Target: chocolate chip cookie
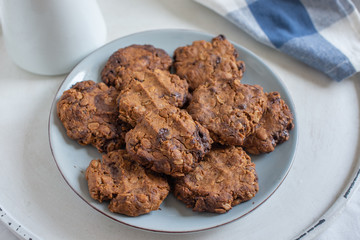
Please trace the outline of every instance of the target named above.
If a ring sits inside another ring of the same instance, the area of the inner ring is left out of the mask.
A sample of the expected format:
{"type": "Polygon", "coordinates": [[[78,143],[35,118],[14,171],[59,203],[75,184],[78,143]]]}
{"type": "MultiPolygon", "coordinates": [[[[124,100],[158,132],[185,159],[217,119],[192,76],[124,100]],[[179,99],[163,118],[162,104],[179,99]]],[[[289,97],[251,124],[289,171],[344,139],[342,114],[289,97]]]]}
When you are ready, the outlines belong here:
{"type": "Polygon", "coordinates": [[[194,170],[182,177],[175,179],[174,188],[174,195],[180,200],[186,204],[186,206],[198,212],[204,212],[224,213],[228,211],[234,206],[242,202],[247,201],[254,197],[259,190],[257,174],[255,169],[255,165],[250,158],[242,148],[233,146],[222,149],[212,149],[205,157],[203,161],[199,162],[194,170]]]}
{"type": "Polygon", "coordinates": [[[130,155],[124,149],[110,152],[102,157],[102,162],[99,160],[92,160],[89,165],[86,171],[86,178],[88,182],[89,192],[92,198],[101,202],[110,200],[108,208],[112,212],[124,214],[128,216],[136,216],[147,213],[159,209],[159,207],[168,194],[170,189],[169,185],[166,179],[158,174],[144,168],[132,160],[130,155]]]}
{"type": "Polygon", "coordinates": [[[243,146],[245,150],[249,153],[253,154],[268,153],[274,151],[276,145],[288,140],[290,135],[289,132],[294,127],[292,114],[289,108],[278,92],[272,92],[267,94],[268,106],[261,119],[254,133],[247,137],[243,146]]]}
{"type": "Polygon", "coordinates": [[[70,89],[65,91],[57,103],[57,113],[66,130],[68,136],[83,145],[93,144],[100,152],[106,152],[124,147],[125,143],[125,133],[130,130],[130,126],[122,121],[118,120],[118,108],[116,98],[118,97],[119,91],[113,87],[109,87],[102,83],[96,83],[90,80],[88,81],[78,82],[70,89]]]}
{"type": "Polygon", "coordinates": [[[194,90],[199,86],[207,81],[213,81],[215,79],[223,78],[230,79],[235,77],[240,79],[245,71],[245,65],[243,61],[237,60],[238,54],[234,47],[223,35],[219,35],[209,42],[202,40],[193,42],[192,45],[177,48],[174,53],[174,67],[177,75],[187,80],[189,84],[190,90],[194,90]]]}
{"type": "Polygon", "coordinates": [[[202,85],[195,90],[191,101],[187,109],[191,116],[209,130],[211,136],[214,141],[222,144],[239,146],[243,145],[245,138],[254,132],[255,128],[259,122],[267,105],[267,101],[266,96],[261,86],[255,85],[241,84],[239,79],[219,79],[213,82],[202,85]]]}
{"type": "Polygon", "coordinates": [[[155,47],[151,45],[139,45],[135,44],[124,48],[120,49],[111,55],[101,73],[101,78],[103,82],[120,90],[124,88],[132,78],[132,73],[135,71],[152,70],[156,69],[169,70],[172,64],[172,60],[170,56],[163,50],[155,47]]]}
{"type": "Polygon", "coordinates": [[[118,98],[119,108],[119,118],[124,121],[127,122],[133,126],[135,126],[138,119],[150,111],[156,112],[170,105],[177,107],[182,107],[188,99],[188,85],[186,81],[179,78],[178,76],[163,70],[156,69],[152,71],[148,70],[140,72],[133,72],[133,80],[129,83],[127,88],[121,91],[118,98]]]}
{"type": "Polygon", "coordinates": [[[210,150],[212,141],[209,134],[208,130],[192,119],[190,115],[185,110],[181,110],[175,107],[170,107],[162,109],[159,113],[151,112],[147,114],[137,123],[136,127],[126,134],[126,149],[140,164],[157,172],[162,173],[176,177],[181,176],[192,170],[196,163],[210,150]]]}

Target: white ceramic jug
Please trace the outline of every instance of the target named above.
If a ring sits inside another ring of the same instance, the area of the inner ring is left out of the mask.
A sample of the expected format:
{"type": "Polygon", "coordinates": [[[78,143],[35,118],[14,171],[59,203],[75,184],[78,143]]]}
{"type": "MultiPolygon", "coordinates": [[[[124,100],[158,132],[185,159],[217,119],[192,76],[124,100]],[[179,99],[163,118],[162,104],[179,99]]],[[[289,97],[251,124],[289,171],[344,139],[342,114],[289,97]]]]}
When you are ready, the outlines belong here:
{"type": "Polygon", "coordinates": [[[3,35],[7,52],[15,63],[22,68],[31,72],[44,75],[57,75],[67,73],[83,58],[88,54],[105,43],[106,39],[106,28],[104,20],[96,0],[0,0],[0,16],[3,35]]]}

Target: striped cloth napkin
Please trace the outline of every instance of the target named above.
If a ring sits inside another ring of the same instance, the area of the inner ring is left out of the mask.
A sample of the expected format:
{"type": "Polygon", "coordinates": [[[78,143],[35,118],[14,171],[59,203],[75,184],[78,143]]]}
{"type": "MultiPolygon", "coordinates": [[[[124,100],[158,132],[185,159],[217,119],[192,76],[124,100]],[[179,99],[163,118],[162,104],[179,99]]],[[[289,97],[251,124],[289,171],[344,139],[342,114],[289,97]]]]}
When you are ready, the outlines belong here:
{"type": "Polygon", "coordinates": [[[197,2],[213,10],[230,21],[262,43],[274,48],[295,58],[317,69],[336,81],[340,81],[349,77],[360,71],[360,14],[354,3],[350,0],[232,0],[194,0],[197,2]]]}

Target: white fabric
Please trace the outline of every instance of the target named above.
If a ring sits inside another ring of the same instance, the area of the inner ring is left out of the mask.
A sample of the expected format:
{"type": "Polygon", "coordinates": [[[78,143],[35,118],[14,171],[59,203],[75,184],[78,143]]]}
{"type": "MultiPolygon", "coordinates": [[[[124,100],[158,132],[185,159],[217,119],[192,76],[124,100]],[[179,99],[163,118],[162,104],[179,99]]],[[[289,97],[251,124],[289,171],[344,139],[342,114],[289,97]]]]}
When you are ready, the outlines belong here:
{"type": "Polygon", "coordinates": [[[325,37],[329,42],[335,46],[348,57],[357,71],[360,71],[360,57],[358,54],[360,51],[360,44],[358,44],[360,41],[360,21],[359,16],[357,12],[353,12],[353,13],[339,21],[335,23],[331,26],[320,31],[321,35],[325,37]],[[341,34],[346,31],[346,34],[341,34]]]}

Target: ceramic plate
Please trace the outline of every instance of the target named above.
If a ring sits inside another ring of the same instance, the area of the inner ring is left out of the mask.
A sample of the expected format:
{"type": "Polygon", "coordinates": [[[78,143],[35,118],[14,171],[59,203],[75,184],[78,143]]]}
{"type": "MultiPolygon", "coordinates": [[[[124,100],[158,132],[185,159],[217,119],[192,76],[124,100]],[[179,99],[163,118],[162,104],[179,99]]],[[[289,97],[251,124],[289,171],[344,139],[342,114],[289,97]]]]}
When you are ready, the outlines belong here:
{"type": "Polygon", "coordinates": [[[90,160],[102,158],[100,154],[91,146],[85,147],[78,144],[66,136],[66,132],[56,114],[56,103],[64,91],[68,89],[78,81],[89,80],[100,81],[100,73],[110,55],[118,49],[133,44],[151,44],[166,51],[171,55],[177,47],[188,45],[197,40],[205,40],[210,41],[214,36],[208,34],[185,30],[156,30],[133,34],[113,41],[93,52],[77,65],[62,83],[55,97],[52,107],[49,120],[49,136],[51,149],[58,168],[66,181],[76,194],[92,207],[115,221],[138,228],[152,231],[173,233],[200,231],[223,225],[245,216],[258,207],[272,195],[284,180],[292,164],[297,140],[297,131],[296,116],[293,103],[288,92],[283,84],[267,66],[255,55],[238,44],[233,43],[238,51],[240,58],[246,63],[246,70],[242,82],[250,84],[258,84],[263,86],[265,92],[278,91],[289,106],[295,117],[295,127],[292,131],[290,139],[276,148],[274,152],[257,156],[252,158],[256,164],[256,168],[259,178],[259,191],[253,199],[235,206],[232,210],[224,214],[200,213],[194,212],[170,194],[161,206],[161,210],[154,211],[149,214],[136,217],[129,217],[112,213],[107,208],[107,203],[99,203],[91,198],[89,194],[84,174],[90,160]]]}

